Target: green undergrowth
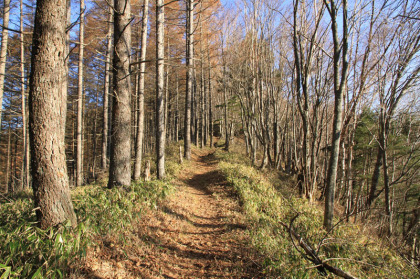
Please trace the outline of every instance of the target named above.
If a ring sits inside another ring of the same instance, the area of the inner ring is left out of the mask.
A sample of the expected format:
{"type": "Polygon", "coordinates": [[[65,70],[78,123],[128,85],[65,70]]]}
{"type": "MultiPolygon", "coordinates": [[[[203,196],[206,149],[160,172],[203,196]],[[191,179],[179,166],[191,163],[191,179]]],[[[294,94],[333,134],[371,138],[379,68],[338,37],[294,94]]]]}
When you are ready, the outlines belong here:
{"type": "Polygon", "coordinates": [[[234,189],[239,197],[239,201],[249,223],[248,231],[253,245],[263,256],[262,263],[266,276],[272,278],[322,278],[312,263],[305,259],[296,240],[292,241],[288,230],[281,223],[293,226],[294,230],[307,240],[315,249],[319,249],[318,256],[330,264],[359,278],[418,278],[417,270],[408,264],[384,243],[380,240],[364,231],[357,224],[341,222],[330,234],[322,228],[323,214],[322,208],[316,204],[311,204],[306,200],[291,194],[293,182],[291,178],[283,176],[276,172],[262,171],[250,166],[249,160],[241,154],[228,153],[218,149],[216,156],[220,162],[219,166],[228,182],[234,189]]]}
{"type": "Polygon", "coordinates": [[[74,229],[67,225],[56,228],[44,230],[37,227],[32,198],[30,192],[22,195],[0,200],[0,278],[65,278],[72,267],[77,268],[77,262],[86,255],[87,248],[95,245],[95,241],[107,235],[116,235],[121,238],[125,238],[121,232],[129,231],[136,222],[132,222],[141,216],[143,210],[147,208],[156,208],[156,203],[173,191],[168,179],[163,181],[154,180],[149,182],[133,183],[129,189],[118,188],[107,189],[104,183],[76,188],[72,192],[73,203],[78,219],[78,226],[74,229]]]}
{"type": "MultiPolygon", "coordinates": [[[[183,153],[183,141],[176,142],[172,142],[166,147],[165,156],[165,172],[168,177],[172,177],[179,173],[182,169],[187,168],[191,165],[189,161],[185,160],[180,165],[179,149],[180,145],[183,153]]],[[[151,166],[150,170],[151,170],[152,177],[156,178],[156,170],[155,153],[149,153],[144,156],[144,161],[150,161],[151,166]]]]}

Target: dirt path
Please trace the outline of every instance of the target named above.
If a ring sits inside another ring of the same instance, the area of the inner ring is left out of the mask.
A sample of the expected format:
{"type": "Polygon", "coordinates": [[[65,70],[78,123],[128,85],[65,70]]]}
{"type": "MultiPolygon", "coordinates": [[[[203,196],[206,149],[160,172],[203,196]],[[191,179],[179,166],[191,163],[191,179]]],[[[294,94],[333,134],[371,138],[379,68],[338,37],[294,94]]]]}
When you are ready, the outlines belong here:
{"type": "Polygon", "coordinates": [[[196,151],[201,153],[193,154],[191,166],[179,175],[179,184],[176,191],[165,203],[161,205],[162,213],[154,218],[149,219],[145,222],[143,231],[153,243],[149,254],[145,254],[145,268],[142,268],[142,274],[144,278],[249,278],[256,276],[256,266],[249,256],[249,252],[245,248],[246,238],[244,234],[244,229],[238,203],[232,198],[232,194],[225,186],[225,179],[217,172],[217,163],[211,153],[196,151]],[[151,251],[158,249],[157,254],[151,251]]]}
{"type": "Polygon", "coordinates": [[[193,153],[190,167],[181,172],[176,181],[176,192],[158,206],[158,210],[152,210],[144,215],[138,226],[138,237],[142,241],[133,241],[140,244],[130,251],[129,260],[117,262],[113,261],[108,263],[110,269],[103,268],[105,263],[102,258],[100,265],[94,273],[96,278],[255,278],[260,277],[258,267],[252,259],[252,253],[247,247],[248,239],[245,233],[245,227],[238,203],[223,177],[218,171],[217,164],[212,153],[198,150],[193,153]]]}

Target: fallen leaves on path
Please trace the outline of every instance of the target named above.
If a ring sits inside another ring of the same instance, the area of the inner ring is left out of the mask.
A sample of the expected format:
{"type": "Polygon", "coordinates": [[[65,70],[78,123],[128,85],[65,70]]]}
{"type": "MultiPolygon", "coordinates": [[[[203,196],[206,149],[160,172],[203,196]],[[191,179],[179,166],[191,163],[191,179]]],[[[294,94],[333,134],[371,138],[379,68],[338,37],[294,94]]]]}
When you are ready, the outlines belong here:
{"type": "Polygon", "coordinates": [[[196,150],[192,157],[191,166],[180,173],[175,181],[177,191],[158,206],[158,210],[150,210],[144,213],[138,224],[138,232],[129,235],[131,247],[120,248],[112,241],[103,241],[103,245],[88,253],[86,278],[257,278],[260,271],[259,267],[253,260],[253,253],[249,245],[248,237],[245,231],[245,227],[238,203],[222,175],[218,172],[217,164],[212,154],[205,151],[196,150]]]}

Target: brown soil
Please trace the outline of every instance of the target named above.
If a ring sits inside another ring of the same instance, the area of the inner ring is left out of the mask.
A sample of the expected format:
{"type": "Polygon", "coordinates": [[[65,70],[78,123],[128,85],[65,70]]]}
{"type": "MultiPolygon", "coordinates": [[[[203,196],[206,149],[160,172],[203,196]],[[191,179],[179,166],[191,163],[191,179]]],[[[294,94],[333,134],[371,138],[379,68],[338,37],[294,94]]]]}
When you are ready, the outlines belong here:
{"type": "Polygon", "coordinates": [[[260,268],[253,259],[255,254],[249,247],[249,239],[245,231],[245,227],[238,203],[223,177],[218,171],[217,164],[212,153],[198,150],[193,153],[190,167],[180,173],[174,183],[176,187],[176,192],[168,197],[165,201],[158,205],[158,210],[151,210],[145,213],[139,222],[137,232],[129,234],[131,247],[122,248],[111,240],[103,241],[103,245],[88,253],[84,278],[252,278],[261,277],[260,268]]]}

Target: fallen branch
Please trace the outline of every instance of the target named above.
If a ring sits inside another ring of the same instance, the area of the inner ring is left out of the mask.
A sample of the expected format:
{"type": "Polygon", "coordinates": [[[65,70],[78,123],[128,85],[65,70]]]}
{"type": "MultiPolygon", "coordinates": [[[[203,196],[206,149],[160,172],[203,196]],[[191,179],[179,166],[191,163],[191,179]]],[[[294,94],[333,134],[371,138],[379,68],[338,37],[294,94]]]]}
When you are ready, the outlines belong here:
{"type": "Polygon", "coordinates": [[[340,269],[330,265],[321,259],[318,255],[316,250],[302,237],[293,229],[293,223],[299,215],[297,215],[291,220],[290,225],[280,222],[281,225],[287,229],[290,235],[292,242],[295,247],[304,257],[310,261],[315,264],[315,266],[318,270],[321,275],[326,276],[328,271],[336,275],[346,279],[357,279],[357,278],[340,269]],[[297,239],[299,245],[303,250],[304,252],[297,248],[293,239],[297,239]]]}

